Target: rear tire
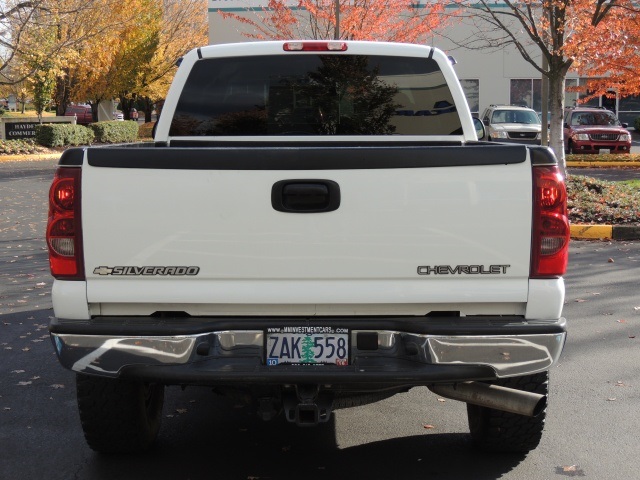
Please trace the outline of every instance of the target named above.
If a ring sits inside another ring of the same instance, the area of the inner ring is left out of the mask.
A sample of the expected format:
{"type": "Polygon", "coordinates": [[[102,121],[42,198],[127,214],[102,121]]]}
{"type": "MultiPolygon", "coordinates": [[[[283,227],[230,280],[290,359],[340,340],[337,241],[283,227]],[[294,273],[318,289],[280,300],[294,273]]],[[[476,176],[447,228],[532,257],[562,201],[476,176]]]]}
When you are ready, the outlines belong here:
{"type": "Polygon", "coordinates": [[[78,374],[76,377],[77,399],[83,431],[88,445],[95,451],[105,453],[130,453],[148,450],[154,443],[160,427],[162,410],[164,399],[164,386],[145,382],[103,378],[78,374]]]}
{"type": "MultiPolygon", "coordinates": [[[[525,453],[534,449],[538,446],[541,439],[546,417],[546,408],[541,413],[534,417],[530,417],[479,406],[467,404],[468,421],[473,444],[482,450],[496,452],[514,452],[525,453]]],[[[503,379],[492,382],[497,385],[540,394],[548,396],[548,371],[532,375],[503,379]]]]}

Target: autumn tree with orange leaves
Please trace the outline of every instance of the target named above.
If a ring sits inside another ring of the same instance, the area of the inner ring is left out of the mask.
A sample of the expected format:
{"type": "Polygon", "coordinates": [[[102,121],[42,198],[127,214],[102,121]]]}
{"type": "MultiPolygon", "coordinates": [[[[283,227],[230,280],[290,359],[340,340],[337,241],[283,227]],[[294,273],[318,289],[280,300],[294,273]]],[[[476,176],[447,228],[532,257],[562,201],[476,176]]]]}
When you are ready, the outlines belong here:
{"type": "Polygon", "coordinates": [[[571,37],[564,48],[565,55],[573,59],[572,69],[582,76],[591,79],[587,86],[591,94],[588,98],[609,94],[614,90],[619,96],[640,95],[640,2],[607,2],[601,1],[600,15],[594,21],[577,26],[575,34],[571,37]]]}
{"type": "Polygon", "coordinates": [[[269,0],[267,5],[257,12],[242,14],[218,11],[223,18],[236,20],[244,26],[243,34],[249,38],[260,40],[305,39],[337,39],[391,41],[413,43],[424,43],[433,30],[444,25],[444,4],[413,5],[406,0],[299,0],[296,6],[285,0],[269,0]]]}
{"type": "Polygon", "coordinates": [[[549,144],[555,152],[565,170],[563,130],[563,115],[565,104],[565,79],[571,68],[583,76],[602,78],[592,81],[589,86],[595,95],[603,94],[613,87],[622,95],[640,94],[640,82],[638,73],[640,65],[639,39],[640,25],[638,21],[639,8],[638,1],[628,0],[502,0],[503,8],[495,8],[494,1],[478,0],[449,0],[447,4],[454,3],[459,7],[458,14],[460,20],[473,26],[473,35],[462,41],[453,41],[459,46],[477,50],[503,48],[508,45],[514,46],[526,61],[548,79],[549,111],[551,115],[549,144]]]}
{"type": "MultiPolygon", "coordinates": [[[[101,35],[90,38],[77,49],[77,55],[69,62],[65,75],[61,78],[65,83],[65,92],[71,101],[88,101],[94,110],[94,119],[98,103],[104,100],[119,99],[126,119],[136,99],[146,99],[145,120],[150,120],[151,104],[165,96],[179,58],[193,48],[206,42],[207,32],[206,0],[103,0],[99,14],[94,10],[93,25],[99,24],[103,26],[101,35]]],[[[65,105],[65,101],[59,98],[58,107],[65,105]]]]}
{"type": "MultiPolygon", "coordinates": [[[[135,99],[146,98],[149,104],[165,96],[179,58],[192,48],[207,43],[207,0],[8,0],[0,3],[0,86],[5,85],[7,89],[20,89],[43,105],[48,103],[47,96],[51,96],[51,78],[57,79],[53,97],[59,114],[63,114],[69,102],[88,102],[94,106],[94,117],[99,101],[118,97],[126,105],[125,116],[129,111],[129,107],[135,99]]],[[[151,108],[147,108],[146,115],[149,120],[151,108]]]]}
{"type": "Polygon", "coordinates": [[[153,55],[148,63],[139,63],[136,67],[136,87],[126,92],[121,92],[120,98],[133,97],[144,101],[146,106],[144,110],[146,122],[151,121],[151,105],[165,98],[177,67],[177,61],[190,50],[206,44],[208,40],[208,29],[207,0],[163,0],[162,5],[162,11],[157,32],[157,42],[153,55]]]}

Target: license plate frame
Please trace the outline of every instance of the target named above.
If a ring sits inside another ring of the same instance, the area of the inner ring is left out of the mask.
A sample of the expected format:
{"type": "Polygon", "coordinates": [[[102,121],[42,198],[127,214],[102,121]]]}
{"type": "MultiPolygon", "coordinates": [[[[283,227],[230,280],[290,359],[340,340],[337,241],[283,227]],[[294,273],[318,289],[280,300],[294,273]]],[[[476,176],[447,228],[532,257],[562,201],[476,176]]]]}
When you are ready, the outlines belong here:
{"type": "Polygon", "coordinates": [[[349,365],[350,353],[350,333],[348,329],[322,326],[295,326],[293,327],[270,327],[265,330],[265,364],[271,367],[279,365],[329,365],[344,366],[349,365]]]}
{"type": "Polygon", "coordinates": [[[598,154],[609,154],[611,153],[611,149],[607,148],[599,148],[598,150],[598,154]]]}

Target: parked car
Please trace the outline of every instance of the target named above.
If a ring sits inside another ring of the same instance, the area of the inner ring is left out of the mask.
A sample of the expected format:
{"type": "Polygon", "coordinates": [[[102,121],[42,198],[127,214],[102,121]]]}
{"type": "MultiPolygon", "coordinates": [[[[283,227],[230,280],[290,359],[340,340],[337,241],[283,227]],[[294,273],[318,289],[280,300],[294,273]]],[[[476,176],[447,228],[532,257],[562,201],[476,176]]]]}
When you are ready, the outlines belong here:
{"type": "Polygon", "coordinates": [[[114,113],[113,111],[113,119],[117,121],[124,121],[124,117],[123,113],[119,111],[115,111],[114,113]]]}
{"type": "Polygon", "coordinates": [[[133,108],[131,108],[130,113],[130,119],[133,120],[138,120],[139,116],[137,109],[133,108]]]}
{"type": "Polygon", "coordinates": [[[631,135],[627,129],[628,125],[620,122],[614,113],[606,109],[594,107],[574,107],[566,110],[564,122],[564,131],[565,153],[582,153],[586,154],[609,153],[629,153],[631,146],[631,135]]]}
{"type": "Polygon", "coordinates": [[[87,105],[69,105],[65,111],[64,116],[75,116],[77,120],[77,124],[86,125],[93,122],[93,116],[91,106],[87,105]]]}
{"type": "Polygon", "coordinates": [[[532,109],[527,107],[511,105],[490,105],[484,112],[481,118],[486,127],[488,140],[493,141],[516,143],[535,144],[541,144],[541,132],[542,128],[540,118],[536,112],[532,109]]]}

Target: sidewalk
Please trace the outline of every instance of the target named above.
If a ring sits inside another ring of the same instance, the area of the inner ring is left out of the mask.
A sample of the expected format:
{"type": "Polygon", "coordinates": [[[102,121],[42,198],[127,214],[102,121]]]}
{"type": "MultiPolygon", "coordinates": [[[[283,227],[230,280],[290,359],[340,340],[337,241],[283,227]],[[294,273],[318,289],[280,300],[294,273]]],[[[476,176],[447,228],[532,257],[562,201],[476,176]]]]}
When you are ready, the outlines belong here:
{"type": "Polygon", "coordinates": [[[622,167],[635,168],[640,168],[640,162],[638,161],[573,161],[567,161],[567,167],[576,168],[618,168],[622,167]]]}
{"type": "Polygon", "coordinates": [[[7,162],[35,161],[56,160],[60,159],[60,153],[51,153],[47,154],[36,154],[4,155],[0,155],[0,163],[7,162]]]}

